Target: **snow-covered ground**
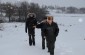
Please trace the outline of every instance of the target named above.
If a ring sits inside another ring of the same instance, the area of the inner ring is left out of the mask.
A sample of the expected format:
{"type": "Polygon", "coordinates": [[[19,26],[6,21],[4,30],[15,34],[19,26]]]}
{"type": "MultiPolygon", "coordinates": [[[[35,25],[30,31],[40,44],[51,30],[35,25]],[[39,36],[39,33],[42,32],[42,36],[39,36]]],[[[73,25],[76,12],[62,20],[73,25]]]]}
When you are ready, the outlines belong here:
{"type": "MultiPolygon", "coordinates": [[[[55,45],[55,55],[85,55],[85,17],[81,15],[82,16],[77,15],[77,16],[74,14],[73,18],[70,14],[65,16],[64,14],[63,14],[59,16],[58,15],[60,14],[52,13],[50,14],[54,16],[54,21],[58,23],[60,30],[59,36],[57,38],[55,45]],[[75,16],[77,17],[74,17],[75,16]]],[[[28,41],[28,36],[25,32],[25,23],[2,23],[4,28],[4,30],[2,31],[0,31],[0,55],[51,55],[47,52],[47,48],[44,50],[42,50],[41,45],[42,47],[41,43],[42,45],[41,39],[41,35],[40,31],[42,30],[38,29],[34,30],[36,31],[36,37],[35,35],[36,39],[36,46],[29,46],[29,41],[28,43],[29,39],[28,41]]]]}

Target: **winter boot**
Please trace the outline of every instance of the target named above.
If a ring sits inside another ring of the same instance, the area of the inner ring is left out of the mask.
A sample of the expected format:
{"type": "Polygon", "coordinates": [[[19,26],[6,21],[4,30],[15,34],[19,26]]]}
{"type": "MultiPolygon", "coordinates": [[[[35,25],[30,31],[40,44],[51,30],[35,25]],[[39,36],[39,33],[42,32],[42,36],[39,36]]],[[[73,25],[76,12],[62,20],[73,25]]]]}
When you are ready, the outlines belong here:
{"type": "Polygon", "coordinates": [[[53,55],[55,54],[51,54],[49,55],[53,55]]]}

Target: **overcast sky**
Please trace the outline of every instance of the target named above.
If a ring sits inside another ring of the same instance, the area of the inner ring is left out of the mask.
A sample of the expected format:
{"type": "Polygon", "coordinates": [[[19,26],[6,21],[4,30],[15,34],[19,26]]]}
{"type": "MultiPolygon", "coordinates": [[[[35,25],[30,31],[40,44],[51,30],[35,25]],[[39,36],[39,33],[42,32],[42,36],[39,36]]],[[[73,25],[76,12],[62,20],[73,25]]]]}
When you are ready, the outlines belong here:
{"type": "Polygon", "coordinates": [[[41,5],[43,4],[46,5],[51,5],[64,6],[69,6],[80,7],[78,8],[83,7],[85,7],[85,0],[0,0],[3,2],[9,2],[7,1],[12,2],[13,2],[13,3],[17,1],[25,1],[38,3],[41,5]]]}

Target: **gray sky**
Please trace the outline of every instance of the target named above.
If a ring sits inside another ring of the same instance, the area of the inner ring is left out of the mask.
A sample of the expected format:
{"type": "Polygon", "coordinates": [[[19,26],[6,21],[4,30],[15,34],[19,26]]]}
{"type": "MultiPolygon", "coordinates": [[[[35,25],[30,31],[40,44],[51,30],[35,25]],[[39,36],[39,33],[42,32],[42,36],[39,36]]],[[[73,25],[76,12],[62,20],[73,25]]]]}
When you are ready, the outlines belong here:
{"type": "Polygon", "coordinates": [[[65,7],[69,6],[80,7],[78,8],[83,7],[85,7],[85,0],[0,0],[3,2],[8,2],[9,1],[15,3],[13,2],[21,1],[25,1],[38,3],[41,5],[43,4],[48,5],[52,5],[63,6],[67,6],[65,7]]]}

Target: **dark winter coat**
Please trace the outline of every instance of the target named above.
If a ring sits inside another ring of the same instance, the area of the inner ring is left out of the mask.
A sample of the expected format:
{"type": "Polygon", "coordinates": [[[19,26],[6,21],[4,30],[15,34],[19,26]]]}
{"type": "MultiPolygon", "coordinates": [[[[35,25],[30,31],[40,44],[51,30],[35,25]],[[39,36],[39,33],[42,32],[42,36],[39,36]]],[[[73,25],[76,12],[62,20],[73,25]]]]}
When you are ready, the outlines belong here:
{"type": "Polygon", "coordinates": [[[57,23],[53,22],[51,25],[47,23],[45,25],[45,30],[44,31],[48,42],[49,41],[56,41],[56,37],[58,36],[59,30],[57,23]]]}
{"type": "Polygon", "coordinates": [[[36,26],[37,28],[41,28],[42,33],[43,32],[47,39],[47,41],[50,40],[51,41],[55,41],[57,36],[58,36],[59,30],[57,23],[53,22],[50,26],[47,22],[42,22],[44,23],[41,23],[36,26]]]}
{"type": "Polygon", "coordinates": [[[32,32],[32,30],[36,29],[32,27],[37,25],[37,21],[34,17],[30,17],[28,18],[27,19],[25,25],[25,31],[27,34],[27,28],[29,32],[32,32]]]}

